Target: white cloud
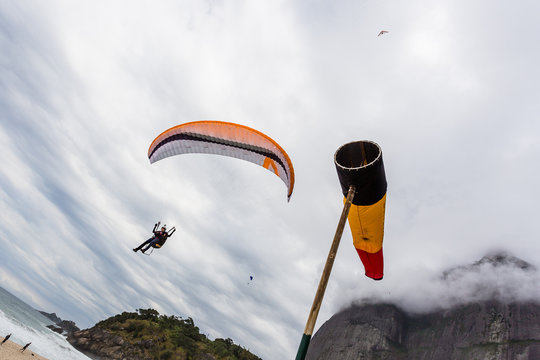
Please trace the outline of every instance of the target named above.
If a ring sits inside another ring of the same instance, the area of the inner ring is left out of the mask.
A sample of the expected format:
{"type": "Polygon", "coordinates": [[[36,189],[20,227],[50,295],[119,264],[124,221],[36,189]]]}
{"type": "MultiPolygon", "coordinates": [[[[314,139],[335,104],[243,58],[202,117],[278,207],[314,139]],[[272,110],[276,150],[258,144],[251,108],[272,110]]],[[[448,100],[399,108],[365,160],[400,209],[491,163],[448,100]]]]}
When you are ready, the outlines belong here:
{"type": "MultiPolygon", "coordinates": [[[[386,278],[378,284],[366,279],[346,229],[317,326],[347,301],[373,292],[405,293],[444,268],[474,261],[492,247],[503,247],[535,264],[540,263],[535,223],[539,153],[536,148],[539,68],[537,3],[451,2],[428,4],[413,1],[377,2],[367,0],[341,3],[315,2],[181,2],[91,3],[49,2],[45,5],[23,2],[0,4],[0,145],[2,149],[0,175],[0,242],[5,250],[0,256],[2,286],[34,305],[87,326],[115,313],[146,307],[194,319],[204,333],[231,338],[266,359],[288,358],[296,351],[341,209],[341,195],[332,156],[341,143],[368,138],[382,145],[389,184],[385,244],[386,278]],[[193,156],[165,160],[150,166],[146,153],[152,139],[164,130],[179,123],[203,119],[235,121],[260,130],[275,138],[290,154],[296,169],[296,190],[288,204],[282,182],[250,164],[213,156],[193,156]],[[147,257],[130,250],[147,238],[157,219],[180,229],[164,248],[147,257]],[[254,287],[243,283],[248,275],[255,275],[254,287]],[[383,37],[375,36],[382,29],[391,31],[383,37]],[[279,351],[266,344],[283,344],[279,351]]],[[[434,300],[440,288],[430,288],[434,300]]]]}

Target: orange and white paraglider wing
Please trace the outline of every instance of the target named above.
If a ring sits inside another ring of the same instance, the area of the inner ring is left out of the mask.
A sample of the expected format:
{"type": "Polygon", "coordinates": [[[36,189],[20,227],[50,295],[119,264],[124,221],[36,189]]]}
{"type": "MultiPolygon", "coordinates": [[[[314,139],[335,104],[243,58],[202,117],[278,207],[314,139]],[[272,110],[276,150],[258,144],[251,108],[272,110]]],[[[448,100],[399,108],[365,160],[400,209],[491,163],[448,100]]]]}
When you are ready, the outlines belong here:
{"type": "Polygon", "coordinates": [[[208,120],[185,123],[166,130],[153,141],[148,151],[148,156],[151,163],[176,155],[192,153],[216,154],[245,160],[261,166],[276,174],[284,182],[288,189],[287,196],[290,200],[294,186],[294,170],[290,158],[279,144],[266,135],[249,127],[233,123],[208,120]]]}

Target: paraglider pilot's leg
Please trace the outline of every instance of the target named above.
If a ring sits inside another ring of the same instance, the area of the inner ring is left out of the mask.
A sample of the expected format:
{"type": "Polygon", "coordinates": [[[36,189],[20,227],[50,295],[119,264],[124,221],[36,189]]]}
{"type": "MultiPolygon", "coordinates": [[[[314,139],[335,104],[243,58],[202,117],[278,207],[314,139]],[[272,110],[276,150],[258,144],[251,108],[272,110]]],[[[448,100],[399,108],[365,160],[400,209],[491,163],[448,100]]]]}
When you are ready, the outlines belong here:
{"type": "Polygon", "coordinates": [[[145,246],[143,245],[148,244],[146,247],[147,248],[142,249],[142,252],[145,253],[149,248],[158,243],[159,239],[157,238],[151,238],[153,239],[148,239],[150,240],[146,242],[141,246],[145,246]]]}
{"type": "MultiPolygon", "coordinates": [[[[155,239],[157,238],[153,237],[147,240],[136,248],[133,249],[134,252],[138,252],[137,251],[142,249],[145,245],[150,244],[153,240],[157,240],[155,239]]],[[[147,250],[142,250],[143,252],[147,250]]]]}

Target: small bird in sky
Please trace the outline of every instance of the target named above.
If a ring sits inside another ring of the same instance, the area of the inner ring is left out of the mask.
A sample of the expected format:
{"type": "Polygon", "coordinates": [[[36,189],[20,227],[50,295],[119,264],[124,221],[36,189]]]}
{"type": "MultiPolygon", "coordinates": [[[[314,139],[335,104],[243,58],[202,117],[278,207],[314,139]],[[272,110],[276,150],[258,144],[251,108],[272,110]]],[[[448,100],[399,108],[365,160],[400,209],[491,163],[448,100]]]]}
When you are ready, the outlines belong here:
{"type": "Polygon", "coordinates": [[[387,33],[389,32],[385,30],[381,30],[378,34],[377,36],[380,36],[386,33],[387,33]]]}

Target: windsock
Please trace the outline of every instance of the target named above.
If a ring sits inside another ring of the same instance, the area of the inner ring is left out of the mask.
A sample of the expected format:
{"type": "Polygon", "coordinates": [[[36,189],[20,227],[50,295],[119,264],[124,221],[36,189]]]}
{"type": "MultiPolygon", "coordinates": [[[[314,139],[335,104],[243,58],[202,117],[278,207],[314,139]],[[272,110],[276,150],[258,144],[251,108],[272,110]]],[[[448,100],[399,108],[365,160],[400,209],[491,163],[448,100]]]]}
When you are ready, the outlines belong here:
{"type": "Polygon", "coordinates": [[[387,185],[381,149],[376,143],[369,141],[357,141],[343,145],[336,151],[334,159],[343,195],[346,196],[351,185],[354,185],[356,189],[348,216],[348,220],[353,239],[353,244],[365,268],[365,275],[375,280],[381,280],[383,276],[384,261],[382,248],[384,232],[385,209],[387,185]]]}

